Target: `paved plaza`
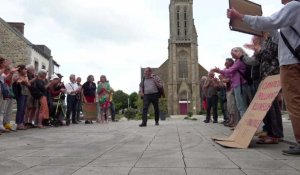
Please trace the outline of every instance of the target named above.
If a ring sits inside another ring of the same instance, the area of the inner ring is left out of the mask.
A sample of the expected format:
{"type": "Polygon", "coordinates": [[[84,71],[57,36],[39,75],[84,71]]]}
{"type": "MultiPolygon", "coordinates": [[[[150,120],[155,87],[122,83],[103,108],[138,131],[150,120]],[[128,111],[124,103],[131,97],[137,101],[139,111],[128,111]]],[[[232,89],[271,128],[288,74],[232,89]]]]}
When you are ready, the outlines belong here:
{"type": "Polygon", "coordinates": [[[0,135],[0,175],[97,175],[101,174],[106,175],[187,175],[246,175],[259,175],[263,174],[282,175],[300,175],[300,157],[282,155],[281,150],[286,148],[295,142],[292,135],[291,124],[289,120],[284,119],[285,140],[279,144],[269,145],[262,145],[256,144],[254,139],[249,149],[231,149],[220,146],[210,139],[213,136],[218,136],[229,135],[232,131],[220,124],[206,124],[202,122],[204,116],[197,116],[198,121],[183,120],[183,117],[178,116],[169,118],[165,121],[161,121],[159,126],[155,126],[153,120],[148,122],[148,126],[142,128],[138,127],[139,121],[123,121],[106,124],[96,124],[88,125],[82,124],[65,127],[38,129],[33,129],[0,135]]]}

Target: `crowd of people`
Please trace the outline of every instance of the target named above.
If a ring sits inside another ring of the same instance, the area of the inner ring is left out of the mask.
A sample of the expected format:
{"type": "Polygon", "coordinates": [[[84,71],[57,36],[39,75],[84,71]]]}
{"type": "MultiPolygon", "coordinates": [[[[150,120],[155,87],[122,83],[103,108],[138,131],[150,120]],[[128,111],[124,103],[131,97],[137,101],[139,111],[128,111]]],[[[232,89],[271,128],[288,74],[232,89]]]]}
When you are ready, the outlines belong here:
{"type": "MultiPolygon", "coordinates": [[[[1,87],[0,100],[0,133],[8,132],[18,130],[23,130],[31,128],[44,128],[47,126],[60,126],[74,124],[78,124],[81,120],[82,109],[83,103],[87,103],[98,104],[98,116],[96,117],[96,122],[101,123],[108,123],[108,116],[110,115],[112,121],[115,121],[115,111],[112,99],[113,91],[105,75],[101,75],[100,79],[97,83],[94,83],[94,75],[89,75],[86,82],[82,85],[80,77],[76,77],[73,73],[69,77],[70,82],[66,83],[61,82],[63,76],[59,73],[55,73],[48,78],[48,72],[44,69],[39,70],[37,73],[32,65],[19,65],[16,67],[12,67],[11,61],[0,56],[0,83],[1,87]],[[13,109],[14,99],[16,102],[15,126],[12,121],[14,120],[12,113],[13,109]],[[98,98],[100,102],[96,103],[98,98]]],[[[92,124],[92,120],[86,120],[84,124],[92,124]]]]}
{"type": "MultiPolygon", "coordinates": [[[[233,130],[246,111],[259,86],[260,82],[268,76],[279,74],[278,49],[277,44],[273,42],[269,34],[264,32],[264,36],[253,36],[250,44],[244,44],[245,49],[250,49],[255,53],[251,56],[249,56],[242,47],[236,47],[231,50],[231,54],[232,58],[227,58],[225,61],[225,69],[215,68],[210,71],[207,77],[203,77],[204,82],[202,87],[204,98],[207,104],[207,113],[204,122],[207,123],[211,121],[211,107],[213,110],[213,123],[218,123],[218,115],[217,110],[218,104],[220,101],[225,126],[230,126],[233,130]],[[215,78],[215,73],[220,73],[219,78],[215,78]]],[[[278,143],[283,137],[283,132],[281,110],[281,99],[279,95],[274,101],[267,114],[264,120],[263,132],[258,134],[260,138],[257,143],[268,144],[278,143]]]]}
{"type": "MultiPolygon", "coordinates": [[[[299,0],[280,0],[284,7],[278,11],[267,17],[246,15],[233,8],[227,10],[227,17],[233,20],[239,20],[258,31],[264,31],[264,36],[259,38],[253,38],[252,44],[244,46],[254,50],[254,55],[250,57],[243,53],[242,49],[238,48],[233,48],[231,52],[232,57],[236,60],[232,67],[224,70],[216,68],[211,71],[227,76],[231,80],[233,85],[234,78],[239,76],[240,80],[236,87],[232,86],[235,97],[237,110],[240,117],[245,112],[244,104],[247,104],[247,95],[249,91],[255,92],[255,81],[249,87],[249,83],[248,79],[242,76],[242,72],[247,72],[247,65],[259,65],[260,69],[260,76],[257,82],[258,83],[266,76],[280,72],[280,77],[282,89],[282,93],[290,117],[295,138],[298,145],[289,147],[288,149],[281,151],[286,155],[300,155],[300,115],[299,111],[300,107],[300,89],[298,86],[300,82],[300,36],[299,32],[300,26],[300,4],[299,0]],[[238,67],[234,72],[234,65],[238,67]]],[[[264,121],[264,125],[263,129],[267,132],[267,137],[263,137],[258,143],[277,143],[283,136],[282,120],[277,98],[275,99],[267,114],[264,121]]]]}

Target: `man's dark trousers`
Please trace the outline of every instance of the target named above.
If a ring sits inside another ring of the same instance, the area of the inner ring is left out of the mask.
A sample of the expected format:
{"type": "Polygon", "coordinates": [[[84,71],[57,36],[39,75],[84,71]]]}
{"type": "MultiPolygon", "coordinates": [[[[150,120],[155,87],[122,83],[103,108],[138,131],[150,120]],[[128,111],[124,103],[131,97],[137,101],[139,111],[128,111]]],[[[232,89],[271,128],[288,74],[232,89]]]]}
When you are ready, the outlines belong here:
{"type": "Polygon", "coordinates": [[[150,103],[152,103],[154,108],[155,116],[155,122],[158,123],[159,119],[159,104],[158,106],[159,98],[159,93],[154,93],[156,94],[145,94],[143,100],[143,109],[142,124],[146,125],[147,123],[147,118],[148,110],[150,103]]]}
{"type": "Polygon", "coordinates": [[[70,115],[72,112],[72,122],[75,123],[76,123],[76,114],[77,100],[75,95],[68,95],[67,98],[67,108],[66,119],[67,123],[70,123],[70,115]]]}
{"type": "Polygon", "coordinates": [[[113,122],[114,120],[115,122],[115,107],[113,102],[110,102],[111,118],[113,122]]]}

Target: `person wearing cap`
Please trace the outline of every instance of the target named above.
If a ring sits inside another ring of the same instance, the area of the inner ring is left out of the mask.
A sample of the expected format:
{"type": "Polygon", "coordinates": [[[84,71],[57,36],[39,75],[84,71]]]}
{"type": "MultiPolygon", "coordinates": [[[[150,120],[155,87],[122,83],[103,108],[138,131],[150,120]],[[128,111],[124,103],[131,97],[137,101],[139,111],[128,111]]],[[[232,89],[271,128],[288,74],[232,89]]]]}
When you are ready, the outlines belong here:
{"type": "Polygon", "coordinates": [[[50,111],[50,114],[52,118],[53,118],[52,123],[55,127],[59,126],[63,126],[63,118],[64,120],[63,112],[64,108],[63,107],[65,96],[66,89],[64,85],[61,81],[61,79],[63,76],[61,74],[57,73],[58,80],[57,84],[53,85],[50,89],[49,87],[50,98],[52,103],[51,102],[49,107],[50,111]]]}
{"type": "Polygon", "coordinates": [[[300,90],[299,86],[300,82],[300,58],[297,58],[296,56],[286,44],[283,39],[283,35],[290,44],[293,49],[300,48],[300,39],[299,35],[300,31],[300,2],[295,1],[291,0],[280,0],[284,7],[278,11],[267,17],[261,16],[256,16],[246,15],[241,13],[234,9],[227,9],[227,17],[233,20],[238,20],[242,21],[247,24],[252,28],[259,31],[271,31],[272,40],[276,43],[278,43],[278,56],[280,67],[280,76],[283,94],[287,109],[289,113],[293,128],[296,141],[298,142],[298,145],[290,148],[286,150],[283,150],[283,154],[290,155],[300,155],[300,90]],[[277,31],[279,28],[282,35],[280,35],[277,31]]]}

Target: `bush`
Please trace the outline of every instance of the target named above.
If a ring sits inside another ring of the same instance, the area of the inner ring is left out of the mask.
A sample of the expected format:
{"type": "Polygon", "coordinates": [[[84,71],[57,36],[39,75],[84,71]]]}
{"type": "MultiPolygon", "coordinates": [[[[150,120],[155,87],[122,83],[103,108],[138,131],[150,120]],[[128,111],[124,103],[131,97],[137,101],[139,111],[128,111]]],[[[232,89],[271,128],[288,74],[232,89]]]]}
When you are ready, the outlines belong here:
{"type": "Polygon", "coordinates": [[[137,114],[135,118],[133,119],[136,120],[142,120],[142,115],[137,114]]]}
{"type": "Polygon", "coordinates": [[[192,112],[188,112],[187,116],[188,114],[188,117],[192,117],[193,115],[193,113],[192,112]]]}
{"type": "Polygon", "coordinates": [[[197,119],[198,118],[193,118],[188,116],[183,119],[188,120],[196,121],[197,119]]]}
{"type": "Polygon", "coordinates": [[[129,119],[135,119],[136,115],[136,110],[132,108],[128,108],[124,113],[124,115],[127,119],[131,120],[129,119]]]}

